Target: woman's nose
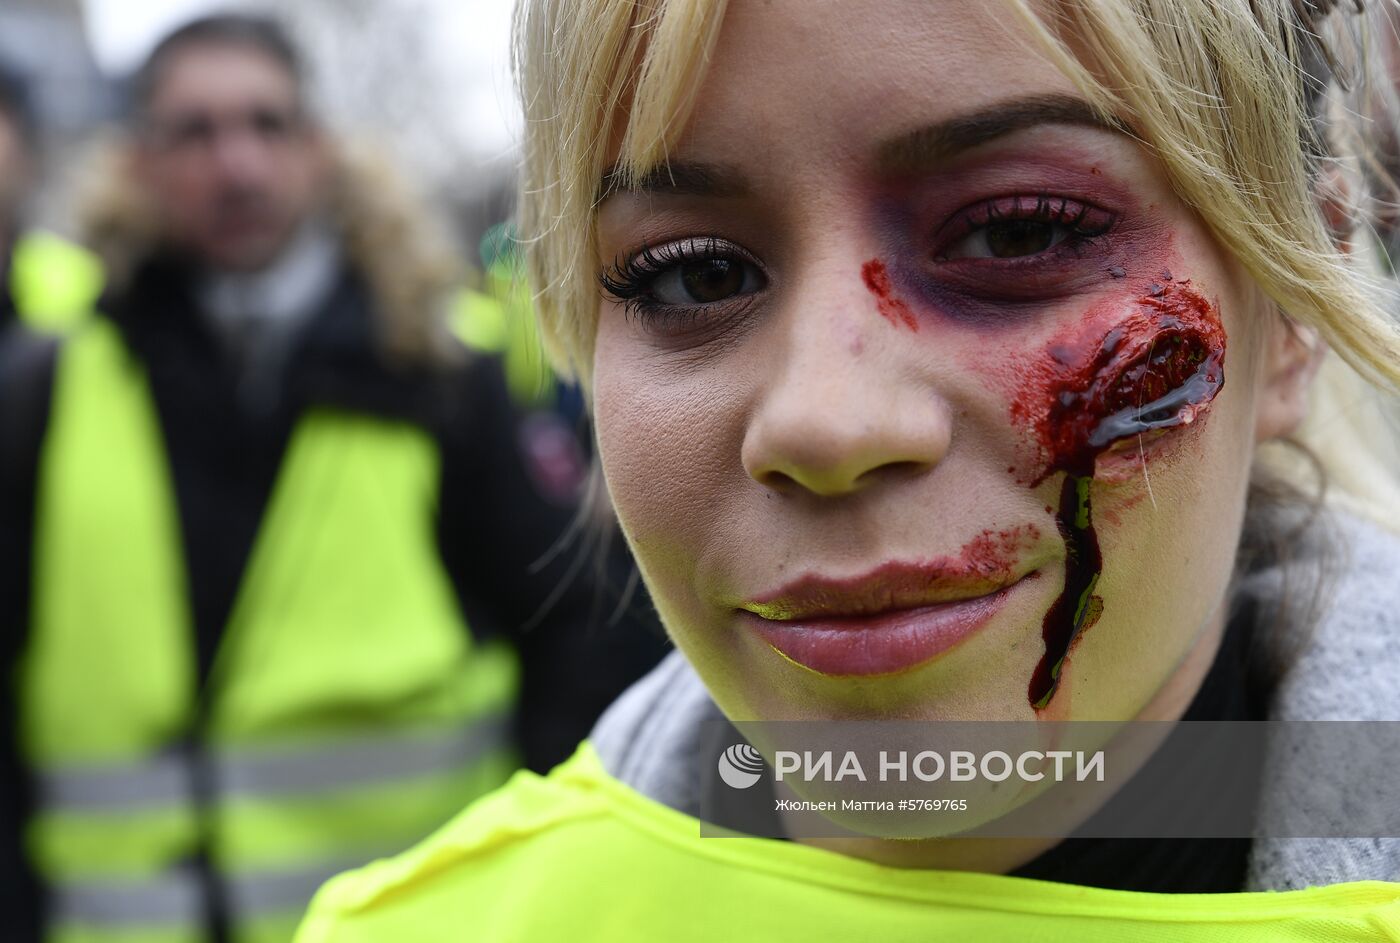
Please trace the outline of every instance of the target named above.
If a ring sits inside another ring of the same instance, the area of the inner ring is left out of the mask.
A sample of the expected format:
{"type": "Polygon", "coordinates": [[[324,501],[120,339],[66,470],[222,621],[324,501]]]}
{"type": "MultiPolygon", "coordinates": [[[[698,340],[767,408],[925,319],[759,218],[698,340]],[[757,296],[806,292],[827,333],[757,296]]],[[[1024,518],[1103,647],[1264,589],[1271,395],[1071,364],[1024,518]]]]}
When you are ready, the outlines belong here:
{"type": "Polygon", "coordinates": [[[761,484],[780,491],[799,489],[821,496],[836,496],[861,490],[879,480],[929,471],[946,456],[951,436],[951,409],[919,366],[920,359],[913,347],[929,340],[879,317],[874,298],[861,291],[840,291],[841,310],[833,310],[831,294],[822,306],[790,309],[783,320],[784,339],[745,431],[741,458],[748,475],[761,484]]]}

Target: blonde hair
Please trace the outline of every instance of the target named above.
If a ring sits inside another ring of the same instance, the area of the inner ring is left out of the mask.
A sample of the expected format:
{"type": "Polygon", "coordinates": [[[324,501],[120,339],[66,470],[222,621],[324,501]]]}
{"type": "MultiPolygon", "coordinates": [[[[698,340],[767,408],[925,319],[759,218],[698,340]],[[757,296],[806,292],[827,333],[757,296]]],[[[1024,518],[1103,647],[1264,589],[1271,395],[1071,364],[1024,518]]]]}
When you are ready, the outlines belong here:
{"type": "MultiPolygon", "coordinates": [[[[1377,30],[1333,0],[1005,0],[1019,15],[1042,50],[1103,115],[1122,119],[1163,164],[1177,192],[1290,321],[1315,329],[1331,348],[1312,393],[1310,418],[1295,438],[1316,452],[1337,499],[1400,531],[1400,439],[1391,399],[1400,387],[1400,336],[1373,253],[1339,251],[1338,239],[1366,241],[1367,170],[1376,166],[1360,116],[1377,114],[1375,90],[1385,87],[1369,44],[1377,30]],[[1350,233],[1331,232],[1319,204],[1320,187],[1338,179],[1347,184],[1328,193],[1334,200],[1350,195],[1355,211],[1350,233]]],[[[593,258],[598,181],[612,169],[626,182],[661,164],[692,108],[724,17],[727,0],[521,0],[515,20],[515,66],[526,118],[519,224],[535,286],[543,341],[560,371],[589,385],[598,302],[593,258]]],[[[1276,447],[1265,447],[1257,461],[1283,478],[1303,482],[1305,468],[1276,447]]]]}

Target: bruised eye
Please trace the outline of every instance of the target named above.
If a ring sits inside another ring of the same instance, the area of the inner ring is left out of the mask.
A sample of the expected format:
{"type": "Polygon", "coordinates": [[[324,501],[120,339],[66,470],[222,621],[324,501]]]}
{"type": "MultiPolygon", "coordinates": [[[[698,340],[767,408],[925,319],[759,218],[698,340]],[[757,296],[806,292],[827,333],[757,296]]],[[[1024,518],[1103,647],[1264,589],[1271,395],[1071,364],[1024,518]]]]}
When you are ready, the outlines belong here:
{"type": "Polygon", "coordinates": [[[957,223],[963,234],[948,243],[938,258],[945,259],[1015,259],[1035,256],[1068,241],[1083,241],[1102,234],[1111,227],[1114,218],[1105,211],[1066,199],[1015,197],[982,205],[963,216],[957,223]]]}

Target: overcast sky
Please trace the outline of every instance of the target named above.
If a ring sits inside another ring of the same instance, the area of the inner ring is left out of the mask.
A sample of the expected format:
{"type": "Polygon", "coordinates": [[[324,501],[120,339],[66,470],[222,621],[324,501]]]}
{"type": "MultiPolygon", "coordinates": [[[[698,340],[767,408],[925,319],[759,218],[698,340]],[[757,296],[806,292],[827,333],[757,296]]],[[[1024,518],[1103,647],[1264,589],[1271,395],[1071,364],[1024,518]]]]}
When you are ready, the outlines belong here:
{"type": "MultiPolygon", "coordinates": [[[[436,37],[442,65],[467,92],[456,99],[453,111],[471,134],[467,136],[477,150],[492,153],[506,152],[515,138],[517,125],[508,70],[509,52],[508,46],[511,0],[424,0],[436,19],[430,35],[436,37]]],[[[119,76],[134,68],[160,35],[179,23],[200,13],[229,6],[219,0],[84,0],[94,55],[102,69],[119,76]]]]}

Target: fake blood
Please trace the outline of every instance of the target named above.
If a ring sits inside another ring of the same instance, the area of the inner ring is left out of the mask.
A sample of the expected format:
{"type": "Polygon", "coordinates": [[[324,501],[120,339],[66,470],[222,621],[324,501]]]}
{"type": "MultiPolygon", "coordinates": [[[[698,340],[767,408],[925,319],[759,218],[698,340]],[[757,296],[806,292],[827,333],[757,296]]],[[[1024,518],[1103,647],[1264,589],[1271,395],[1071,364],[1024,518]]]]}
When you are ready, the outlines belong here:
{"type": "Polygon", "coordinates": [[[868,290],[875,296],[880,314],[895,327],[904,326],[914,332],[918,332],[918,323],[911,309],[905,302],[894,295],[888,271],[884,263],[876,258],[864,263],[861,270],[862,278],[868,290]]]}
{"type": "Polygon", "coordinates": [[[1027,524],[997,531],[985,530],[962,547],[960,558],[939,563],[945,568],[952,570],[954,564],[969,574],[978,576],[988,580],[1004,579],[1014,571],[1018,554],[1027,546],[1033,546],[1041,538],[1041,532],[1034,524],[1027,524]]]}
{"type": "Polygon", "coordinates": [[[1040,470],[1029,483],[1034,487],[1059,471],[1065,473],[1055,518],[1067,550],[1064,588],[1045,616],[1042,631],[1045,649],[1028,685],[1028,700],[1037,711],[1046,708],[1057,691],[1065,659],[1077,638],[1099,618],[1103,601],[1094,593],[1102,568],[1102,556],[1092,518],[1091,487],[1097,458],[1117,441],[1150,431],[1188,425],[1223,388],[1225,340],[1217,309],[1184,280],[1174,281],[1165,272],[1163,281],[1150,284],[1127,318],[1115,317],[1110,329],[1092,315],[1073,338],[1058,338],[1046,349],[1046,356],[1030,367],[1022,393],[1012,403],[1012,418],[1033,430],[1041,455],[1040,470]]]}

